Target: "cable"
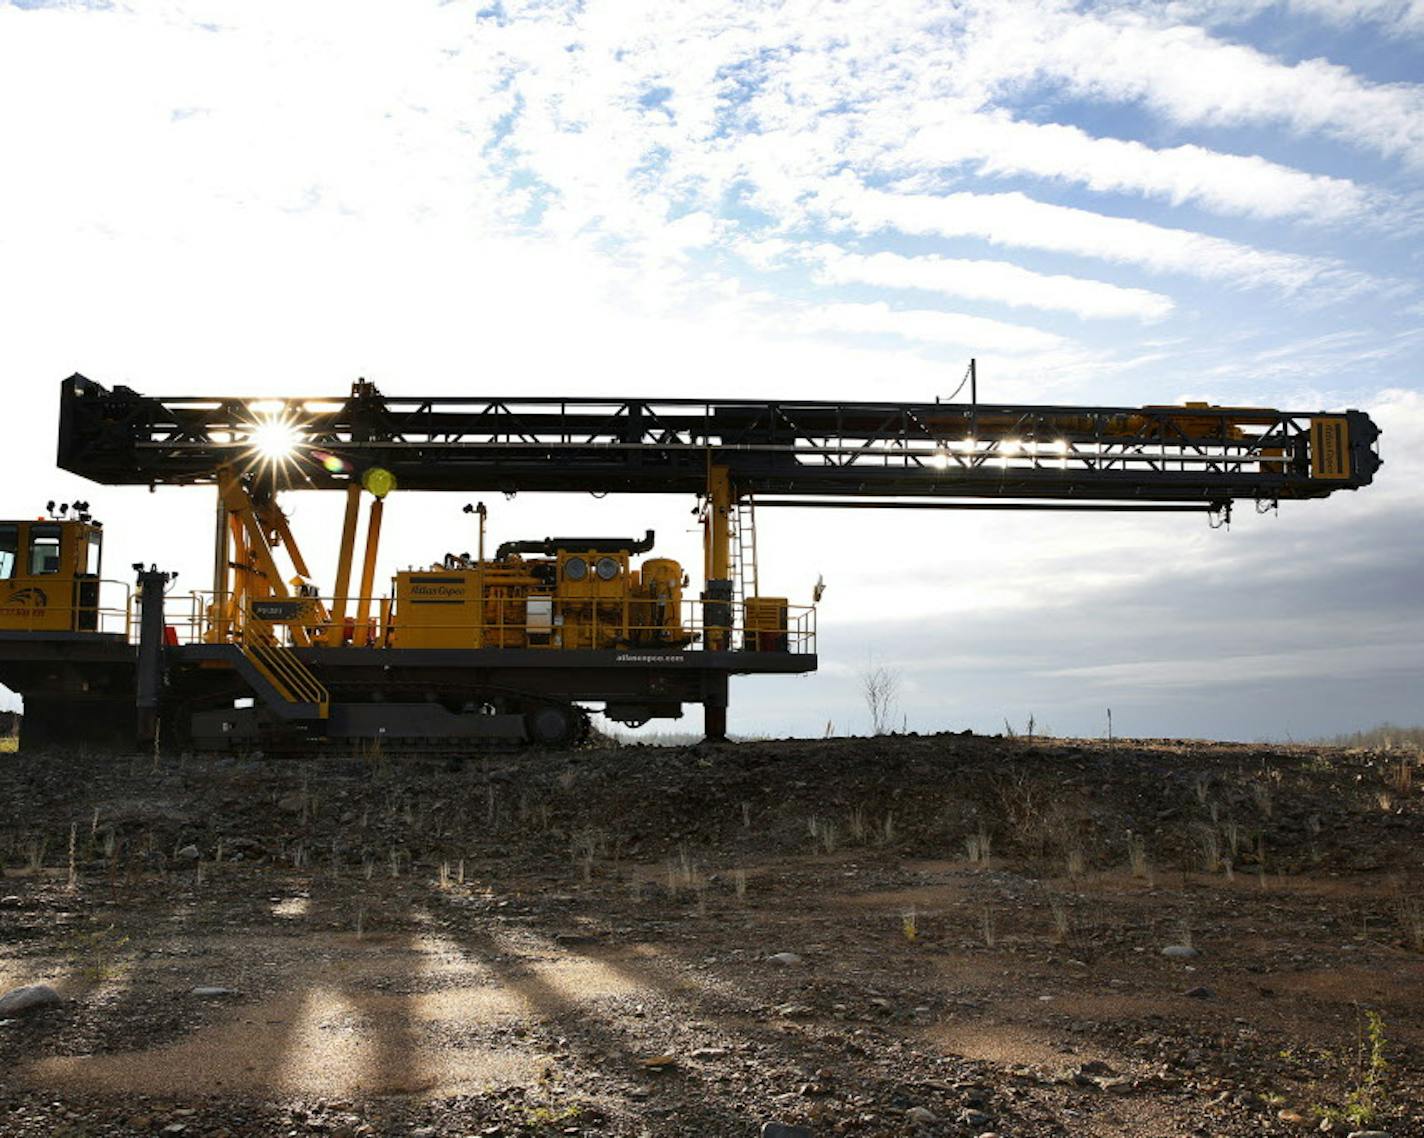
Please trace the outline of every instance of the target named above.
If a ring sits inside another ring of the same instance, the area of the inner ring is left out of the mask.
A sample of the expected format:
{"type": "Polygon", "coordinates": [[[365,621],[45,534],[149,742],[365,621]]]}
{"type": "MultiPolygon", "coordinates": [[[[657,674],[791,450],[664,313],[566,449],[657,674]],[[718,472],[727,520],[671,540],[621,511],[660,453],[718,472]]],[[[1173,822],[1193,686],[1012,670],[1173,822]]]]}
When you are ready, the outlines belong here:
{"type": "Polygon", "coordinates": [[[943,402],[948,403],[952,403],[968,382],[973,370],[973,363],[966,368],[964,376],[955,391],[948,396],[943,402]]]}

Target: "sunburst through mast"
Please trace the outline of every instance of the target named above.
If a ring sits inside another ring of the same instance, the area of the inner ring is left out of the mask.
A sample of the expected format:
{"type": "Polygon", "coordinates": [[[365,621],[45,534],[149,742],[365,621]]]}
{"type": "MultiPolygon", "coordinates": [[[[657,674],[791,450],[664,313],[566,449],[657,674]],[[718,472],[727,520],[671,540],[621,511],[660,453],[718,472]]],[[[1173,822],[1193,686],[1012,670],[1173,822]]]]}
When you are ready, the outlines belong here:
{"type": "Polygon", "coordinates": [[[253,423],[247,434],[248,469],[258,468],[265,473],[285,471],[307,443],[306,435],[298,421],[284,407],[278,410],[263,412],[253,423]]]}

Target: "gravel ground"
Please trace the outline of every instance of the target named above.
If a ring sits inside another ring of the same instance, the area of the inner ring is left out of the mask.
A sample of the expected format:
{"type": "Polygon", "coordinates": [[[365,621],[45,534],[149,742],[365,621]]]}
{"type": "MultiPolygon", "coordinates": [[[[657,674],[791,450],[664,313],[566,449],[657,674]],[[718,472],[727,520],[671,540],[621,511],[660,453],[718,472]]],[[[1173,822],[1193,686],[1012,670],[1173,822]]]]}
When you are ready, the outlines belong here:
{"type": "Polygon", "coordinates": [[[755,1135],[766,1121],[805,1127],[809,1135],[1224,1136],[1373,1130],[1424,1135],[1424,771],[1401,752],[1134,740],[1116,742],[936,735],[507,755],[448,764],[76,755],[0,756],[0,991],[49,984],[50,1002],[0,1020],[0,1135],[755,1135]]]}

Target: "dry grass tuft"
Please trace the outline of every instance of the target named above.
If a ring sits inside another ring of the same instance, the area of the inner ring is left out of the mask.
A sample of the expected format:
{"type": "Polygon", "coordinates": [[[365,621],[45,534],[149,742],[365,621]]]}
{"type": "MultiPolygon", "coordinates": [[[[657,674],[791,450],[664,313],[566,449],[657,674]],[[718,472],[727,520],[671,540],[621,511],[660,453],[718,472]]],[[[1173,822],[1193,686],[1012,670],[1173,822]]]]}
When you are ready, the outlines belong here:
{"type": "Polygon", "coordinates": [[[847,828],[850,838],[857,843],[863,843],[866,839],[868,832],[865,809],[859,805],[850,810],[847,820],[847,828]]]}
{"type": "Polygon", "coordinates": [[[981,865],[986,868],[990,867],[991,859],[991,838],[985,829],[981,827],[977,833],[967,835],[965,839],[966,856],[970,863],[981,865]]]}
{"type": "Polygon", "coordinates": [[[1049,904],[1054,930],[1054,938],[1056,943],[1065,943],[1068,939],[1071,932],[1071,919],[1069,910],[1065,901],[1062,897],[1054,895],[1049,897],[1049,904]]]}
{"type": "Polygon", "coordinates": [[[1139,879],[1151,881],[1151,872],[1147,854],[1145,839],[1141,835],[1129,833],[1127,838],[1129,866],[1133,877],[1139,879]]]}
{"type": "Polygon", "coordinates": [[[1203,826],[1198,829],[1198,844],[1201,852],[1202,866],[1205,872],[1211,873],[1219,872],[1221,868],[1221,855],[1220,838],[1214,826],[1203,826]]]}
{"type": "Polygon", "coordinates": [[[1416,895],[1408,891],[1407,883],[1402,879],[1397,879],[1393,882],[1395,895],[1395,909],[1404,945],[1412,951],[1424,952],[1424,902],[1416,895]]]}

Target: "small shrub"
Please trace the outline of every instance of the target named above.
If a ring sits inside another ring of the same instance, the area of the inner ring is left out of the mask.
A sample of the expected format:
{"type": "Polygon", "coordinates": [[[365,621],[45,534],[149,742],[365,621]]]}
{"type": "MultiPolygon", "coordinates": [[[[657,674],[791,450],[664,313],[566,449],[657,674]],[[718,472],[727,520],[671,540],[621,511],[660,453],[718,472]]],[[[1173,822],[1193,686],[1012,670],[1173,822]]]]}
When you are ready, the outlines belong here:
{"type": "Polygon", "coordinates": [[[1329,1121],[1342,1121],[1359,1128],[1372,1127],[1388,1107],[1388,1096],[1385,1081],[1389,1066],[1387,1055],[1387,1040],[1384,1021],[1378,1012],[1368,1009],[1359,1021],[1354,1065],[1349,1075],[1350,1087],[1345,1096],[1343,1108],[1317,1107],[1317,1112],[1329,1121]]]}
{"type": "Polygon", "coordinates": [[[873,660],[868,660],[860,676],[861,692],[871,720],[872,733],[878,736],[887,734],[891,731],[901,682],[899,671],[877,663],[873,660]]]}
{"type": "Polygon", "coordinates": [[[95,982],[101,982],[117,972],[119,955],[131,939],[110,925],[87,932],[71,934],[69,950],[84,977],[95,982]]]}

